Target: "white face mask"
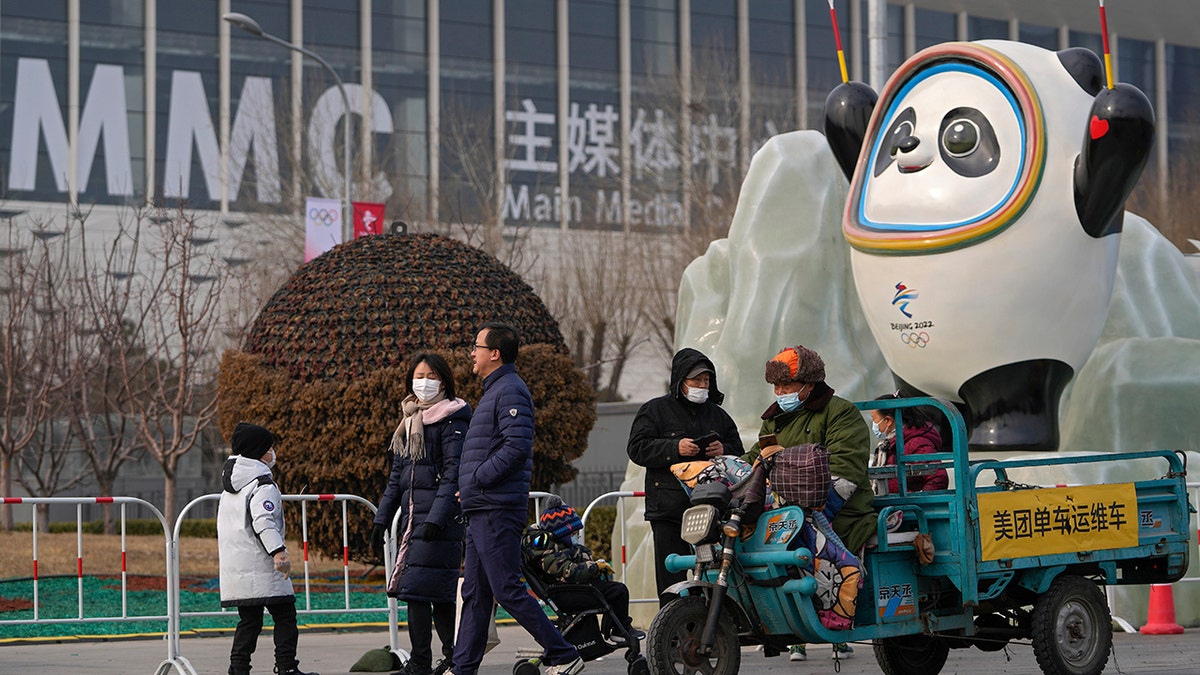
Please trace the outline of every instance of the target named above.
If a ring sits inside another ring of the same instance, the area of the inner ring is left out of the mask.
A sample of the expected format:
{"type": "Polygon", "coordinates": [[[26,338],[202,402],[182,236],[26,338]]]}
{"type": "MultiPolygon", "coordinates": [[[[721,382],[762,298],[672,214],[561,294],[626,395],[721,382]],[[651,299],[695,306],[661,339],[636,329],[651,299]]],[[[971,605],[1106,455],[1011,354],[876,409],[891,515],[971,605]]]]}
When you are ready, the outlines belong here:
{"type": "Polygon", "coordinates": [[[274,450],[270,450],[266,453],[270,455],[270,461],[265,460],[266,454],[262,460],[268,468],[272,468],[275,466],[277,457],[274,450]]]}
{"type": "Polygon", "coordinates": [[[708,400],[709,394],[709,389],[694,388],[689,386],[687,388],[686,397],[688,401],[698,404],[704,403],[708,400]]]}
{"type": "Polygon", "coordinates": [[[426,402],[434,398],[441,391],[442,383],[438,380],[421,378],[423,379],[413,379],[412,384],[412,389],[415,396],[422,402],[426,402]]]}
{"type": "Polygon", "coordinates": [[[577,530],[571,534],[571,542],[575,545],[583,545],[584,535],[583,530],[577,530]]]}

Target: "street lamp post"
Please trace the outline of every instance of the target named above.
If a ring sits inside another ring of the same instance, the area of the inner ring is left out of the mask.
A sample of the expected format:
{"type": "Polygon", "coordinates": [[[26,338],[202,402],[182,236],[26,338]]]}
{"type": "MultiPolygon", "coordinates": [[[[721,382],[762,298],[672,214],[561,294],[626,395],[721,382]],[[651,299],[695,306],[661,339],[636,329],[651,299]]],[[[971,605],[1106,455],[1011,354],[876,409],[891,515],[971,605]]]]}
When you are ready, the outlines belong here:
{"type": "Polygon", "coordinates": [[[257,21],[246,14],[235,12],[223,14],[223,20],[252,34],[309,57],[321,65],[334,79],[343,101],[345,112],[343,123],[343,174],[344,180],[342,204],[342,229],[343,243],[351,241],[353,234],[351,203],[350,142],[350,121],[351,111],[349,99],[342,79],[327,61],[312,51],[265,32],[257,21]]]}

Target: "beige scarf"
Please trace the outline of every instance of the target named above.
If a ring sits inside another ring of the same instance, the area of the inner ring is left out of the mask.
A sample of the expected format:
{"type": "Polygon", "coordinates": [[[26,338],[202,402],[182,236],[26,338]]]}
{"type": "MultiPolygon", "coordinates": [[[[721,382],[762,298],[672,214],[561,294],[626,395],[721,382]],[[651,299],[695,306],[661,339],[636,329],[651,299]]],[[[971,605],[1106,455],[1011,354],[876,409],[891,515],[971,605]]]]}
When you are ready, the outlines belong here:
{"type": "Polygon", "coordinates": [[[391,450],[396,455],[404,455],[410,457],[413,462],[419,461],[426,456],[426,450],[424,442],[424,426],[423,413],[445,399],[445,389],[441,388],[434,398],[425,402],[420,401],[416,396],[411,394],[402,401],[402,410],[404,417],[395,430],[391,443],[391,450]]]}

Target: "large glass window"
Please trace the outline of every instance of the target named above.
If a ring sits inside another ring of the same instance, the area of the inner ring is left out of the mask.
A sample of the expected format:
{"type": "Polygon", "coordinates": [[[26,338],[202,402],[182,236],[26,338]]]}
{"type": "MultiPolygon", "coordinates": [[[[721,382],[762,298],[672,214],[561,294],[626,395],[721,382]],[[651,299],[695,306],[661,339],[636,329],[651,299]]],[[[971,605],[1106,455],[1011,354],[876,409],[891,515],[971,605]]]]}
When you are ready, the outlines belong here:
{"type": "Polygon", "coordinates": [[[168,203],[182,200],[199,208],[214,208],[220,200],[220,172],[216,128],[219,99],[218,84],[219,51],[217,37],[219,17],[217,0],[193,0],[160,8],[158,15],[157,48],[157,144],[156,153],[157,197],[168,203]]]}
{"type": "Polygon", "coordinates": [[[1200,49],[1169,44],[1166,49],[1168,154],[1169,172],[1168,222],[1157,224],[1165,230],[1170,230],[1171,239],[1190,253],[1193,249],[1182,240],[1188,237],[1197,239],[1197,231],[1194,225],[1184,225],[1195,221],[1188,213],[1197,206],[1197,182],[1200,178],[1200,49]]]}
{"type": "MultiPolygon", "coordinates": [[[[536,203],[539,195],[552,204],[557,186],[559,162],[563,155],[558,144],[558,125],[567,123],[566,116],[558,110],[556,84],[556,13],[554,0],[507,0],[505,9],[506,51],[506,74],[505,130],[506,138],[504,223],[514,225],[558,226],[553,208],[542,211],[524,207],[526,203],[536,203]]],[[[610,174],[614,173],[618,162],[614,137],[610,154],[601,160],[610,174]]]]}
{"type": "MultiPolygon", "coordinates": [[[[807,79],[808,92],[806,93],[808,128],[821,128],[823,123],[823,112],[824,102],[830,91],[842,82],[835,40],[828,11],[812,11],[810,2],[809,9],[805,14],[807,79]]],[[[843,47],[848,48],[849,32],[845,16],[839,13],[839,26],[842,32],[843,47]]]]}
{"type": "Polygon", "coordinates": [[[752,150],[757,150],[770,136],[795,128],[797,116],[795,108],[795,40],[793,3],[750,3],[750,27],[751,135],[752,150]]]}
{"type": "Polygon", "coordinates": [[[456,0],[450,12],[443,2],[440,29],[441,59],[441,109],[437,112],[440,116],[440,168],[441,172],[439,213],[444,220],[468,223],[486,222],[494,213],[493,185],[495,177],[492,137],[493,59],[491,0],[456,0]]]}
{"type": "Polygon", "coordinates": [[[736,4],[719,0],[693,0],[691,21],[692,35],[692,92],[689,107],[691,114],[691,169],[693,192],[692,213],[702,221],[711,222],[722,220],[718,214],[705,212],[710,205],[732,204],[736,199],[736,186],[740,184],[741,174],[738,132],[741,113],[739,75],[736,4]]]}
{"type": "Polygon", "coordinates": [[[1167,117],[1170,124],[1200,125],[1200,49],[1169,44],[1166,49],[1167,85],[1167,117]]]}
{"type": "Polygon", "coordinates": [[[1008,22],[1000,19],[993,19],[971,16],[967,19],[968,39],[972,41],[978,40],[991,39],[1007,40],[1009,37],[1009,31],[1008,22]]]}
{"type": "Polygon", "coordinates": [[[1117,76],[1120,81],[1127,82],[1141,89],[1153,103],[1155,99],[1155,66],[1154,43],[1147,41],[1125,38],[1119,38],[1118,51],[1118,63],[1117,76]]]}
{"type": "Polygon", "coordinates": [[[426,20],[424,0],[375,0],[373,4],[372,27],[372,59],[374,87],[390,107],[394,131],[389,138],[377,137],[375,164],[391,181],[392,194],[387,204],[387,218],[408,220],[423,219],[427,211],[429,165],[427,143],[428,125],[428,61],[426,57],[426,20]]]}
{"type": "Polygon", "coordinates": [[[889,77],[910,55],[905,52],[904,11],[903,7],[889,4],[887,14],[887,28],[888,32],[887,39],[887,72],[889,77]]]}
{"type": "Polygon", "coordinates": [[[1058,29],[1053,27],[1043,26],[1024,23],[1019,24],[1019,37],[1021,42],[1032,44],[1051,50],[1058,50],[1059,46],[1058,29]]]}
{"type": "MultiPolygon", "coordinates": [[[[297,168],[305,155],[292,145],[292,131],[296,123],[291,114],[292,83],[290,73],[292,51],[231,26],[230,70],[231,74],[230,104],[231,130],[229,153],[228,198],[233,210],[248,210],[256,208],[278,209],[283,204],[297,205],[304,195],[312,194],[310,173],[297,168]],[[290,178],[299,170],[302,179],[300,195],[287,194],[292,184],[290,178]]],[[[291,41],[289,12],[286,0],[237,3],[237,10],[254,18],[266,32],[291,41]]],[[[310,111],[316,94],[315,89],[301,107],[310,111]]],[[[307,129],[301,119],[302,136],[307,138],[307,129]]],[[[341,192],[322,192],[337,197],[341,192]]],[[[214,123],[218,117],[214,106],[214,123]]]]}
{"type": "Polygon", "coordinates": [[[1084,32],[1071,30],[1068,37],[1069,47],[1083,47],[1091,50],[1099,57],[1103,60],[1103,48],[1101,36],[1097,33],[1084,32]]]}
{"type": "Polygon", "coordinates": [[[21,3],[0,2],[0,128],[12,133],[0,136],[0,168],[5,178],[3,186],[6,195],[12,198],[59,201],[66,192],[65,176],[68,166],[66,145],[67,53],[66,2],[21,3]],[[21,129],[13,128],[18,110],[25,125],[21,129]],[[51,154],[46,134],[54,138],[55,153],[51,154]],[[40,125],[49,124],[53,130],[43,131],[39,125],[38,117],[46,118],[40,125]]]}
{"type": "Polygon", "coordinates": [[[98,138],[80,137],[80,163],[90,165],[90,170],[80,187],[80,201],[90,203],[113,203],[144,195],[146,180],[145,126],[144,9],[142,0],[100,0],[80,4],[80,78],[81,105],[96,119],[81,121],[81,128],[91,129],[98,120],[103,133],[98,138]],[[95,152],[89,152],[95,140],[95,152]]]}
{"type": "MultiPolygon", "coordinates": [[[[621,128],[618,65],[618,16],[616,2],[570,2],[568,17],[570,49],[569,108],[565,115],[559,115],[559,124],[568,124],[568,145],[563,154],[569,166],[570,193],[561,203],[571,227],[617,229],[622,228],[620,196],[620,146],[628,140],[620,137],[621,128]]],[[[634,136],[640,140],[643,136],[635,107],[631,124],[634,136]]],[[[635,154],[634,192],[640,192],[644,184],[637,174],[640,157],[635,154]]]]}
{"type": "Polygon", "coordinates": [[[678,22],[675,0],[630,0],[631,26],[631,71],[634,76],[672,76],[676,70],[678,22]]]}
{"type": "Polygon", "coordinates": [[[921,9],[915,9],[915,46],[918,51],[934,45],[957,39],[956,18],[952,13],[921,9]]]}

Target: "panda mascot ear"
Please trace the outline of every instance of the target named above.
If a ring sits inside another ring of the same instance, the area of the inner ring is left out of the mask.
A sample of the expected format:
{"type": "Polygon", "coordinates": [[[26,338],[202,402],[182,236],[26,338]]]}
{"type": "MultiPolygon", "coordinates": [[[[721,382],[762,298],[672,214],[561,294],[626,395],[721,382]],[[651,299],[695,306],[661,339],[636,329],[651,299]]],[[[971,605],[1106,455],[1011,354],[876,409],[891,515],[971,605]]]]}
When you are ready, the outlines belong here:
{"type": "Polygon", "coordinates": [[[1092,105],[1080,155],[1076,160],[1074,175],[1074,197],[1077,214],[1083,228],[1090,236],[1098,238],[1122,231],[1124,202],[1142,172],[1152,148],[1155,123],[1154,111],[1147,97],[1135,86],[1118,82],[1113,89],[1100,89],[1092,105]]]}
{"type": "Polygon", "coordinates": [[[824,115],[824,129],[827,142],[834,154],[841,168],[848,179],[852,178],[873,109],[878,99],[877,93],[863,82],[844,82],[832,90],[826,99],[824,115]]]}
{"type": "Polygon", "coordinates": [[[1105,87],[1105,76],[1104,67],[1099,57],[1089,49],[1076,47],[1058,51],[1057,55],[1064,68],[1087,94],[1094,97],[1105,87]]]}

